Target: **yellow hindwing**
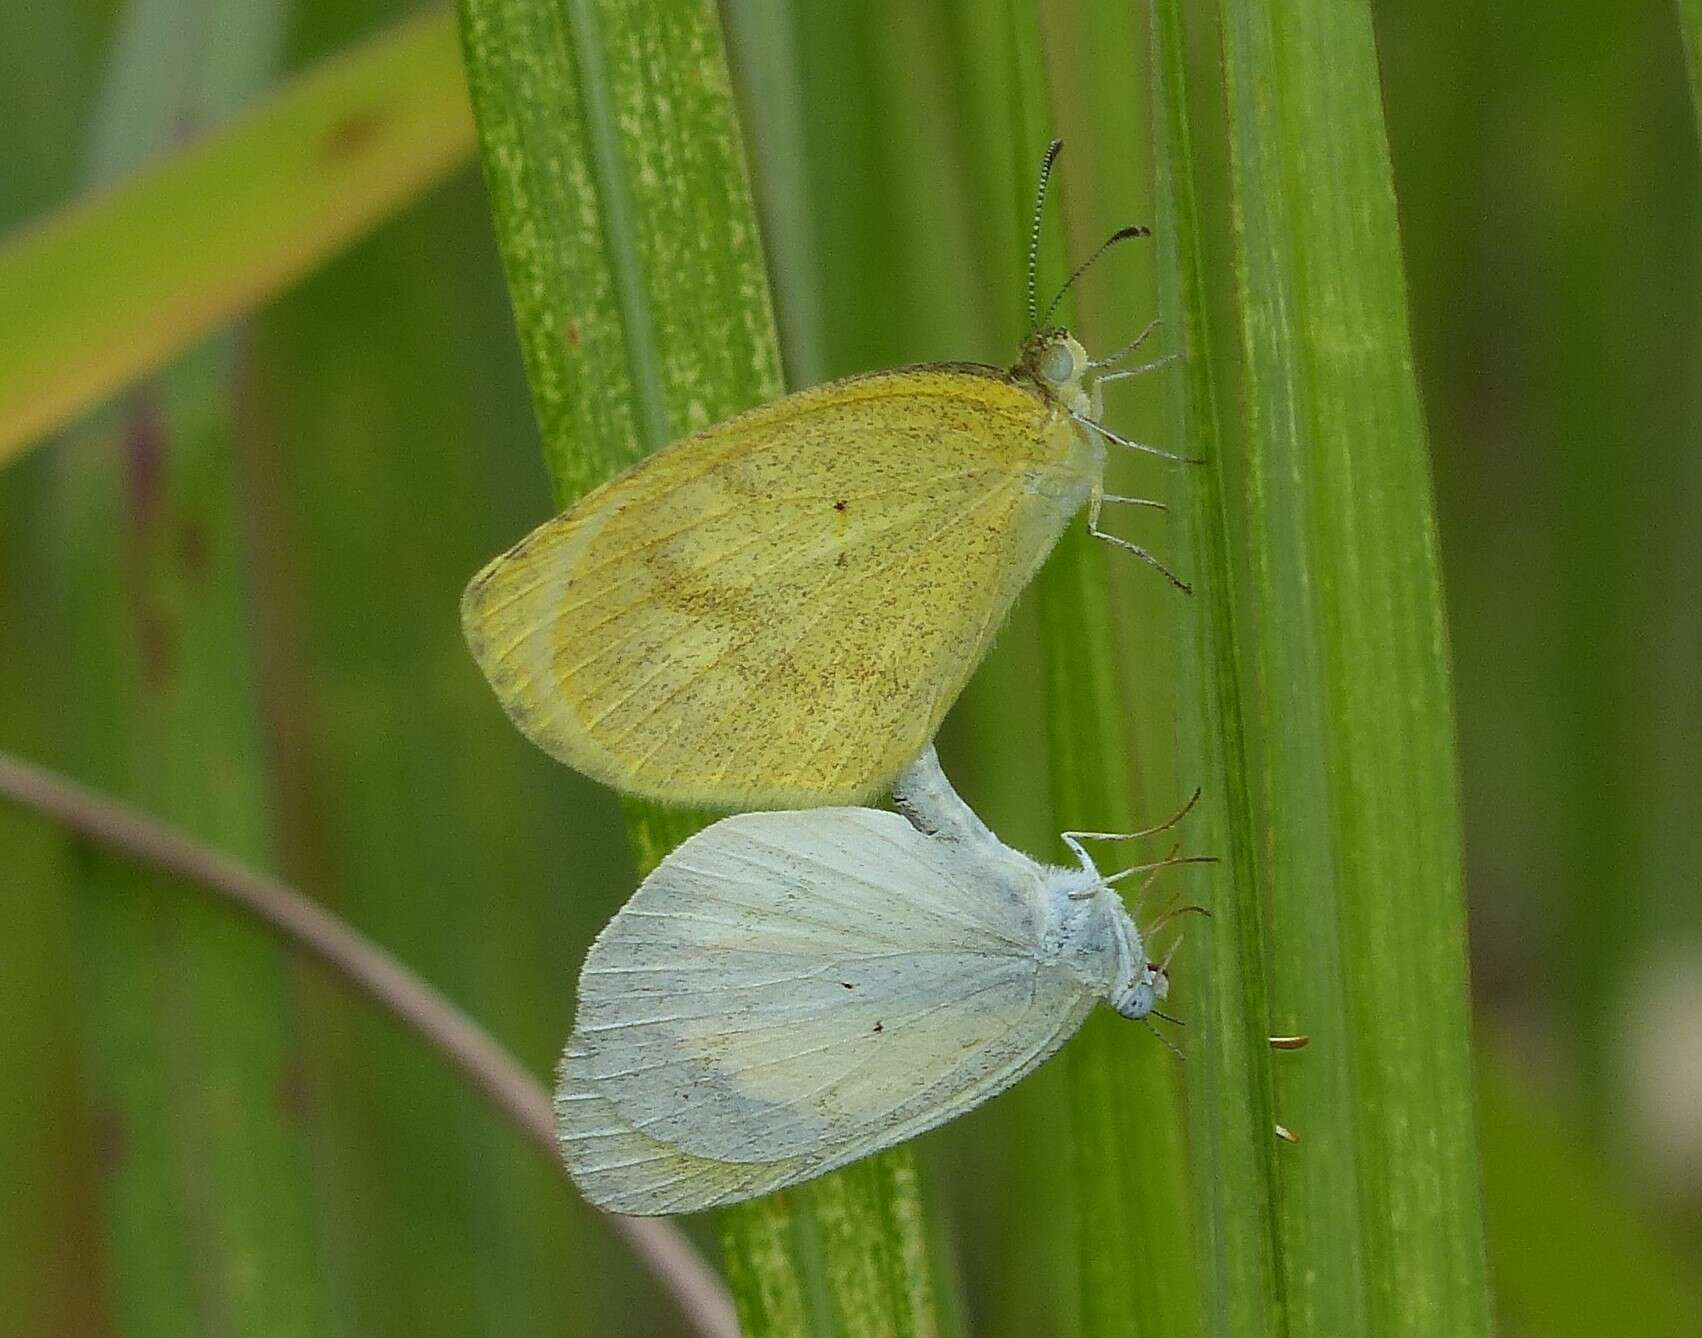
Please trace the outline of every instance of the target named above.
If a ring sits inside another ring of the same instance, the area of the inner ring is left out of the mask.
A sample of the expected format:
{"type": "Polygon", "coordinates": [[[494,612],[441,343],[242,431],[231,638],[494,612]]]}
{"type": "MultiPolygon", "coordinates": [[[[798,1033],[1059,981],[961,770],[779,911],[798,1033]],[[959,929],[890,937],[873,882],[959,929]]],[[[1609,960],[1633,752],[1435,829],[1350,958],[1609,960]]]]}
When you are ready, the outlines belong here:
{"type": "Polygon", "coordinates": [[[1018,594],[1097,482],[1100,454],[1053,401],[991,369],[945,364],[856,377],[788,397],[673,444],[597,489],[480,571],[463,597],[463,624],[473,652],[517,726],[556,758],[612,786],[655,799],[752,807],[856,802],[877,792],[930,741],[1018,594]]]}

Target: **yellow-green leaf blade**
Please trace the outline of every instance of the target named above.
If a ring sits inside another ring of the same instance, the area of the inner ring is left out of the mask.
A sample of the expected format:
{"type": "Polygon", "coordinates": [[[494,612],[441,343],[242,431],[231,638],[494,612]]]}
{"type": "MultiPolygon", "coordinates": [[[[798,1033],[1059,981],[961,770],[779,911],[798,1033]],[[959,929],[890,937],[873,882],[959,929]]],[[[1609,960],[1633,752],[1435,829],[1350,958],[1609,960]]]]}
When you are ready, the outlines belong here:
{"type": "Polygon", "coordinates": [[[296,79],[242,120],[111,189],[25,229],[0,248],[0,328],[30,334],[0,342],[0,462],[299,278],[438,180],[467,156],[472,141],[452,23],[440,14],[413,21],[296,79]]]}

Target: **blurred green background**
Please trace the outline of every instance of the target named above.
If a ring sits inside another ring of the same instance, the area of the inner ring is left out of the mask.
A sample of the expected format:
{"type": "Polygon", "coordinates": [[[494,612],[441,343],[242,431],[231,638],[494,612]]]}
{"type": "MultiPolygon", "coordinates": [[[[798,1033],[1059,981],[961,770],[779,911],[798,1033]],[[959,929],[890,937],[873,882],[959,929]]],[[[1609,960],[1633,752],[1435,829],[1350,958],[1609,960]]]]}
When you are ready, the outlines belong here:
{"type": "MultiPolygon", "coordinates": [[[[1375,7],[1420,374],[1430,427],[1446,571],[1465,800],[1491,1252],[1509,1333],[1573,1332],[1532,1298],[1589,1264],[1567,1238],[1616,1231],[1680,1294],[1702,1287],[1702,537],[1702,181],[1676,8],[1664,2],[1552,7],[1385,1],[1375,7]],[[1534,1179],[1599,1215],[1558,1223],[1532,1210],[1534,1179]]],[[[478,176],[470,161],[454,178],[255,315],[0,471],[0,748],[51,763],[307,887],[466,1006],[541,1075],[560,1052],[583,948],[632,887],[614,799],[542,758],[507,726],[461,646],[455,609],[466,576],[548,512],[548,494],[478,176]]],[[[410,1038],[245,927],[0,807],[0,1318],[15,1333],[230,1332],[405,1334],[667,1333],[677,1322],[640,1271],[544,1166],[410,1038]],[[236,1222],[206,1205],[247,1202],[236,1222]]],[[[997,42],[978,5],[890,0],[849,11],[732,0],[723,4],[761,206],[801,217],[811,253],[770,256],[792,383],[930,357],[1009,360],[1021,275],[1008,162],[986,160],[976,127],[1005,114],[997,42]]],[[[9,232],[222,122],[287,75],[412,11],[382,0],[68,2],[0,7],[0,227],[9,232]]],[[[1073,1332],[1056,1280],[1070,1227],[1047,1175],[1064,1132],[1055,1070],[922,1144],[967,1326],[980,1333],[1073,1332]]],[[[1128,144],[1127,181],[1066,180],[1073,242],[1145,214],[1141,7],[1043,4],[1066,138],[1128,144]],[[1131,88],[1071,84],[1071,64],[1086,43],[1128,46],[1131,88]]],[[[1006,838],[1048,855],[1053,832],[1023,800],[1033,615],[1021,609],[944,741],[965,790],[1006,838]]],[[[1083,319],[1104,346],[1150,312],[1150,255],[1109,263],[1082,292],[1083,319]]],[[[1166,655],[1132,625],[1119,630],[1151,691],[1164,697],[1166,655]]],[[[1163,600],[1148,572],[1118,572],[1119,597],[1140,610],[1163,600]]],[[[1152,405],[1131,392],[1116,412],[1139,424],[1152,405]]]]}

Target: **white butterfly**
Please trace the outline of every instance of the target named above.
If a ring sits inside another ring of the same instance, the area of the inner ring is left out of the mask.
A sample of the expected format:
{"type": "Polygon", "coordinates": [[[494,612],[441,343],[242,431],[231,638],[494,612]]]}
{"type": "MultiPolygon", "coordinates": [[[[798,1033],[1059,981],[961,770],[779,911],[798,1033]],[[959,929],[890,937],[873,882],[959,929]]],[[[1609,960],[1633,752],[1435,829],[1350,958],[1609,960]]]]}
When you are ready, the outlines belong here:
{"type": "Polygon", "coordinates": [[[827,1172],[933,1128],[1004,1091],[1057,1052],[1101,999],[1129,1018],[1147,1018],[1169,988],[1165,967],[1151,962],[1121,899],[1070,834],[1080,868],[1046,867],[1001,843],[951,789],[930,748],[893,786],[900,815],[861,807],[749,813],[723,819],[683,843],[653,872],[597,939],[582,971],[577,1022],[561,1068],[555,1109],[568,1170],[590,1201],[613,1212],[646,1215],[694,1211],[751,1198],[827,1172]]]}

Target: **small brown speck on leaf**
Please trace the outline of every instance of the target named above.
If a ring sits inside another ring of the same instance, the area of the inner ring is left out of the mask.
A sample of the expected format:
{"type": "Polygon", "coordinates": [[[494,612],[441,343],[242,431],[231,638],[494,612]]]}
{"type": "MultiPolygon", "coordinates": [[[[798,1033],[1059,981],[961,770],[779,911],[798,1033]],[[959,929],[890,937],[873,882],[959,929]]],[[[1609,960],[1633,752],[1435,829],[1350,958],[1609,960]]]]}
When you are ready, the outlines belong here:
{"type": "Polygon", "coordinates": [[[130,523],[137,532],[143,531],[152,523],[163,501],[165,485],[166,425],[153,396],[144,392],[133,396],[126,408],[122,436],[130,523]]]}
{"type": "Polygon", "coordinates": [[[312,1110],[308,1077],[305,1066],[299,1058],[293,1058],[283,1066],[277,1082],[278,1109],[291,1122],[298,1122],[307,1118],[312,1110]]]}
{"type": "Polygon", "coordinates": [[[93,1113],[92,1132],[96,1165],[101,1172],[109,1175],[119,1171],[130,1149],[123,1119],[117,1110],[109,1106],[102,1106],[93,1113]]]}
{"type": "Polygon", "coordinates": [[[144,682],[150,689],[161,690],[167,685],[175,669],[176,634],[173,626],[159,610],[145,606],[140,612],[138,625],[139,649],[144,682]]]}
{"type": "Polygon", "coordinates": [[[381,125],[381,117],[376,112],[368,110],[353,113],[343,118],[327,132],[324,142],[325,157],[333,159],[354,156],[376,137],[381,125]]]}
{"type": "Polygon", "coordinates": [[[209,567],[211,545],[205,525],[197,518],[187,518],[180,522],[178,533],[178,549],[183,568],[188,575],[199,578],[205,575],[209,567]]]}

